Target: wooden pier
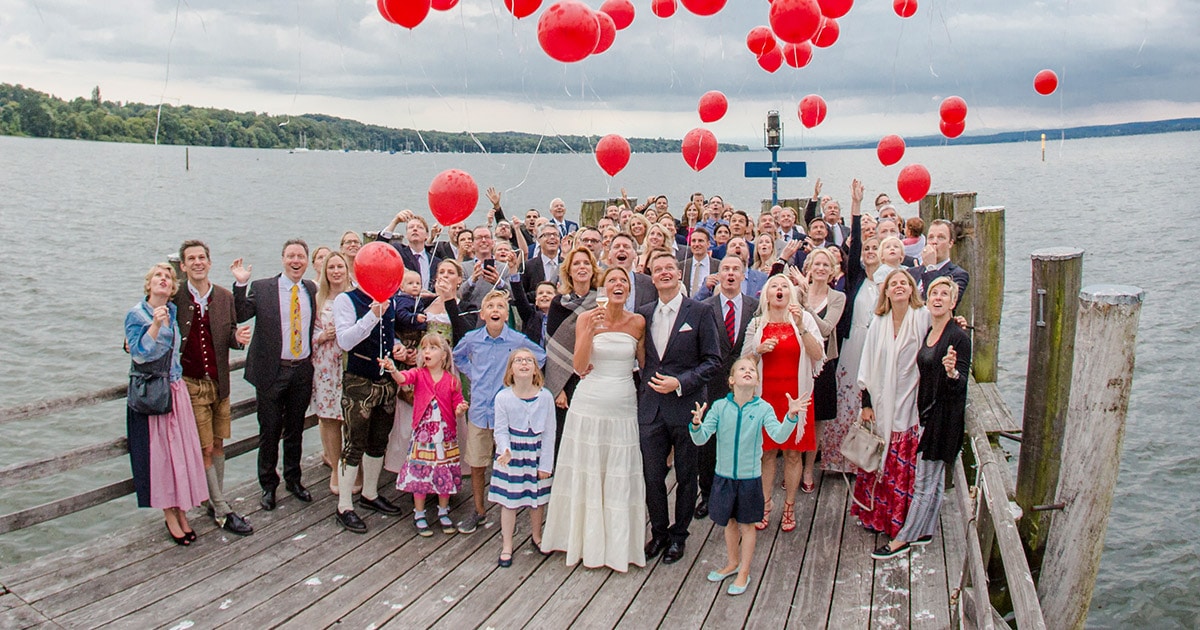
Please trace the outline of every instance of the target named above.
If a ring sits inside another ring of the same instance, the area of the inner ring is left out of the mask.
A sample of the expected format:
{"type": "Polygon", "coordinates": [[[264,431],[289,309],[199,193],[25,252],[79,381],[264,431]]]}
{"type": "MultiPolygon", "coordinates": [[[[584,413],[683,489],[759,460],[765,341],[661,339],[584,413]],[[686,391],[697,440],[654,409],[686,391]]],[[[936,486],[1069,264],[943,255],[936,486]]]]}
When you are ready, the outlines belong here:
{"type": "MultiPolygon", "coordinates": [[[[365,516],[371,530],[365,536],[342,531],[332,516],[337,500],[326,491],[328,470],[319,464],[305,471],[305,482],[318,498],[309,505],[281,492],[279,509],[268,513],[257,508],[257,486],[249,483],[235,491],[257,531],[244,539],[215,528],[198,508],[189,517],[200,538],[186,549],[172,544],[159,524],[113,533],[87,544],[0,572],[0,628],[265,628],[269,627],[438,628],[736,628],[948,628],[951,622],[951,605],[963,560],[963,535],[956,505],[948,500],[942,516],[942,531],[929,546],[887,561],[873,561],[868,554],[884,540],[863,530],[848,513],[848,482],[839,474],[823,476],[814,495],[798,495],[796,531],[779,532],[777,510],[771,528],[759,534],[750,590],[735,598],[704,577],[726,560],[722,530],[707,519],[693,522],[685,559],[670,567],[657,560],[623,574],[609,570],[565,566],[562,553],[545,559],[531,548],[526,518],[519,517],[513,567],[497,568],[500,540],[497,510],[493,509],[487,526],[470,535],[416,537],[410,513],[400,517],[365,516]]],[[[470,510],[469,491],[453,503],[455,519],[470,510]]],[[[412,501],[404,494],[397,501],[410,510],[412,501]]]]}

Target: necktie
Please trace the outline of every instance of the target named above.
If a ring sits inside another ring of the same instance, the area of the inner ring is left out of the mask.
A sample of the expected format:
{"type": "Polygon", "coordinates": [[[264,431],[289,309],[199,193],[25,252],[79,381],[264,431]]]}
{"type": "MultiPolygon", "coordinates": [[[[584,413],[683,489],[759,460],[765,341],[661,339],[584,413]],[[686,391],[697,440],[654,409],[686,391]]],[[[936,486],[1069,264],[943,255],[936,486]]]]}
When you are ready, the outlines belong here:
{"type": "Polygon", "coordinates": [[[735,309],[732,299],[727,299],[727,310],[724,322],[726,331],[731,345],[735,344],[736,340],[736,332],[735,309]]]}
{"type": "Polygon", "coordinates": [[[661,360],[665,355],[665,350],[668,343],[673,317],[673,310],[660,302],[655,317],[653,340],[661,360]]]}
{"type": "Polygon", "coordinates": [[[559,266],[557,260],[553,259],[549,259],[546,263],[545,276],[547,281],[557,283],[558,279],[559,266]]]}
{"type": "Polygon", "coordinates": [[[293,357],[299,357],[303,349],[301,333],[301,312],[298,291],[299,284],[293,286],[291,290],[290,309],[290,351],[293,357]]]}
{"type": "Polygon", "coordinates": [[[692,271],[691,296],[696,296],[700,289],[701,283],[700,279],[702,278],[702,265],[693,258],[692,264],[693,268],[692,271]]]}

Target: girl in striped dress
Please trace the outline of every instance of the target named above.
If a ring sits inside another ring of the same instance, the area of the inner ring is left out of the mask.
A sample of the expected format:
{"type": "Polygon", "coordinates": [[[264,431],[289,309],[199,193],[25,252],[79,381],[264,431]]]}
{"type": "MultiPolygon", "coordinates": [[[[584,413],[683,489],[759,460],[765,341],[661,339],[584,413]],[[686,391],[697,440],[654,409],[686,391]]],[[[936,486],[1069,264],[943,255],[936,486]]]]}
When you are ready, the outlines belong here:
{"type": "Polygon", "coordinates": [[[503,544],[498,564],[501,568],[512,565],[513,539],[517,509],[530,508],[531,538],[536,549],[541,553],[542,507],[549,501],[556,426],[553,396],[543,387],[544,379],[533,353],[526,349],[517,349],[510,354],[504,377],[505,388],[495,397],[495,416],[494,435],[496,458],[488,498],[503,507],[501,519],[503,544]]]}

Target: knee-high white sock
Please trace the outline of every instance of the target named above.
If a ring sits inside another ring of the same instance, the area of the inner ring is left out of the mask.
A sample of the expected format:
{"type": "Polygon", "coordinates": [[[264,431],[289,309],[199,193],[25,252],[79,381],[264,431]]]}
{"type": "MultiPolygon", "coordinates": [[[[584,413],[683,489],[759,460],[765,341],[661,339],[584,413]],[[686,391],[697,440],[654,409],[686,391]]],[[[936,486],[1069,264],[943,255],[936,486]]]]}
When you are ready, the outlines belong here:
{"type": "Polygon", "coordinates": [[[224,455],[214,455],[211,459],[214,468],[216,472],[218,485],[222,495],[223,495],[225,472],[225,467],[226,459],[224,455]]]}
{"type": "Polygon", "coordinates": [[[383,466],[383,457],[371,457],[364,455],[362,459],[363,477],[362,497],[369,500],[375,500],[378,496],[378,492],[379,478],[381,474],[383,466]]]}
{"type": "Polygon", "coordinates": [[[215,516],[220,518],[232,511],[226,503],[222,494],[215,465],[207,468],[205,472],[210,502],[213,507],[215,516]]]}
{"type": "MultiPolygon", "coordinates": [[[[339,483],[339,488],[338,513],[344,513],[353,510],[353,483],[339,483]]],[[[341,466],[340,473],[340,480],[353,479],[357,476],[358,470],[358,466],[352,466],[344,465],[340,462],[337,464],[341,466]]]]}

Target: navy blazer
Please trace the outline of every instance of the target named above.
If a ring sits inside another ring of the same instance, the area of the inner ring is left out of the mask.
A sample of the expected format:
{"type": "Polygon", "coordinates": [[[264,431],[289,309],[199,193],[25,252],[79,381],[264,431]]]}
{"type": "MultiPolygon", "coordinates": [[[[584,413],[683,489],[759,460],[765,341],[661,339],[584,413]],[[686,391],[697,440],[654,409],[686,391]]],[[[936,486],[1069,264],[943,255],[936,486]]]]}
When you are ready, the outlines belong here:
{"type": "MultiPolygon", "coordinates": [[[[271,386],[277,378],[281,362],[283,325],[280,318],[279,287],[280,274],[271,278],[256,280],[242,286],[234,285],[233,292],[237,319],[240,324],[252,318],[256,319],[253,333],[247,353],[243,377],[258,389],[271,386]]],[[[312,340],[312,321],[316,318],[315,297],[318,287],[310,280],[304,278],[302,282],[307,292],[311,315],[305,329],[300,332],[307,339],[312,340]]]]}
{"type": "Polygon", "coordinates": [[[969,275],[967,271],[947,260],[945,265],[938,269],[930,271],[926,266],[919,267],[919,273],[913,274],[922,298],[926,298],[929,285],[939,277],[948,276],[959,286],[959,302],[966,292],[969,281],[969,275]]]}
{"type": "Polygon", "coordinates": [[[708,400],[712,402],[725,397],[729,392],[728,376],[734,363],[742,354],[745,341],[745,334],[750,320],[754,317],[759,305],[759,301],[752,297],[742,294],[742,315],[741,320],[737,327],[735,342],[731,345],[724,331],[724,296],[719,293],[706,299],[703,303],[714,309],[718,321],[721,344],[722,364],[716,376],[710,383],[708,389],[708,400]]]}
{"type": "Polygon", "coordinates": [[[710,307],[687,297],[683,297],[671,335],[666,346],[664,357],[660,358],[652,336],[654,316],[658,303],[657,296],[655,301],[637,309],[646,321],[645,366],[641,371],[638,407],[639,424],[653,424],[658,417],[668,424],[685,425],[689,422],[696,403],[707,402],[707,384],[718,375],[722,360],[719,326],[714,310],[710,307]],[[657,372],[680,380],[680,391],[661,394],[649,387],[649,381],[657,372]]]}
{"type": "MultiPolygon", "coordinates": [[[[397,241],[391,243],[401,255],[405,269],[419,272],[418,262],[416,257],[408,246],[397,241]]],[[[431,253],[428,247],[426,249],[426,255],[430,257],[429,278],[428,286],[424,290],[433,291],[437,268],[441,261],[441,259],[431,253]]]]}

